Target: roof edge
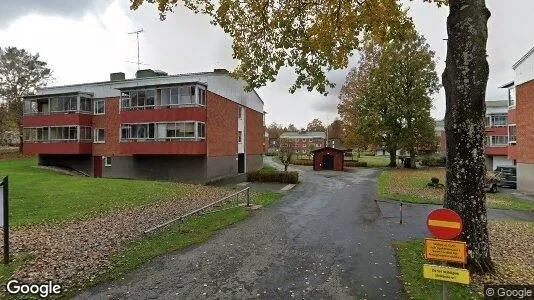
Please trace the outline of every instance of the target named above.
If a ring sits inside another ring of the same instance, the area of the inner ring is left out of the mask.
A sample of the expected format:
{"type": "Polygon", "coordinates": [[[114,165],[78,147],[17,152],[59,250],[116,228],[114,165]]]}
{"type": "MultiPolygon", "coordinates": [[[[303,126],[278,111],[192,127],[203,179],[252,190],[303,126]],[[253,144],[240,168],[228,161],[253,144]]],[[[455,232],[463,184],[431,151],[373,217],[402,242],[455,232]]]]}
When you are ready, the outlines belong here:
{"type": "Polygon", "coordinates": [[[534,52],[534,47],[533,47],[522,57],[515,63],[512,67],[514,70],[522,63],[531,56],[534,52]]]}

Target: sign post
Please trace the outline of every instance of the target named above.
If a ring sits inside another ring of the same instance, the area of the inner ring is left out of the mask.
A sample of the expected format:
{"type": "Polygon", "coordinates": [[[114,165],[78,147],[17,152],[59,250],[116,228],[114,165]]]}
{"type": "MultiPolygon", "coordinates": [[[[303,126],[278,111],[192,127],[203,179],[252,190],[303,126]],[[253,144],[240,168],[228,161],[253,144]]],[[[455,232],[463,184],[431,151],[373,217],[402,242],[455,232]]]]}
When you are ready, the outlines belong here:
{"type": "Polygon", "coordinates": [[[429,238],[425,239],[424,248],[425,259],[429,260],[440,261],[442,265],[423,264],[423,278],[444,281],[442,295],[443,299],[447,299],[447,286],[445,282],[451,282],[465,284],[470,284],[470,279],[469,270],[462,268],[453,268],[445,266],[447,262],[460,263],[465,265],[467,262],[467,243],[453,240],[462,232],[463,224],[461,217],[454,211],[447,209],[438,209],[431,212],[427,218],[427,229],[436,237],[435,239],[429,238]]]}
{"type": "Polygon", "coordinates": [[[5,265],[9,264],[9,228],[8,215],[9,217],[8,204],[9,191],[8,182],[8,178],[7,176],[2,179],[0,183],[0,190],[1,188],[0,195],[0,225],[3,229],[4,237],[4,263],[5,265]]]}

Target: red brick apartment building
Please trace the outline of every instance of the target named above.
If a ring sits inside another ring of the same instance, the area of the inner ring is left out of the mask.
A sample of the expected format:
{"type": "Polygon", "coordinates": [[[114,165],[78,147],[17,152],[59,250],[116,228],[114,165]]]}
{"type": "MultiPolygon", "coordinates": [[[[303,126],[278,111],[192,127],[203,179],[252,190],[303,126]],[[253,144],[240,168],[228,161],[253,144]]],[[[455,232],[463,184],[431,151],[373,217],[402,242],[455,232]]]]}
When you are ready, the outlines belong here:
{"type": "Polygon", "coordinates": [[[486,101],[486,118],[485,122],[486,128],[486,145],[485,149],[487,170],[494,170],[499,166],[514,166],[514,161],[508,158],[509,139],[508,132],[508,114],[509,100],[500,100],[498,101],[486,101]]]}
{"type": "Polygon", "coordinates": [[[303,131],[299,132],[285,132],[280,135],[280,150],[285,151],[289,147],[293,147],[293,149],[295,154],[309,154],[311,150],[313,150],[325,147],[326,136],[325,132],[310,132],[303,131]]]}
{"type": "Polygon", "coordinates": [[[263,164],[264,120],[263,102],[256,92],[246,92],[242,81],[231,78],[226,70],[218,69],[211,72],[174,75],[170,76],[161,71],[139,70],[134,79],[125,79],[124,73],[111,73],[110,81],[53,87],[38,89],[36,95],[24,98],[23,134],[24,138],[24,153],[28,155],[38,155],[39,164],[71,168],[95,177],[171,180],[203,183],[261,168],[263,164]]]}
{"type": "Polygon", "coordinates": [[[515,75],[514,81],[501,87],[509,90],[508,116],[508,159],[515,161],[517,168],[517,189],[534,194],[534,47],[529,52],[513,65],[515,75]]]}

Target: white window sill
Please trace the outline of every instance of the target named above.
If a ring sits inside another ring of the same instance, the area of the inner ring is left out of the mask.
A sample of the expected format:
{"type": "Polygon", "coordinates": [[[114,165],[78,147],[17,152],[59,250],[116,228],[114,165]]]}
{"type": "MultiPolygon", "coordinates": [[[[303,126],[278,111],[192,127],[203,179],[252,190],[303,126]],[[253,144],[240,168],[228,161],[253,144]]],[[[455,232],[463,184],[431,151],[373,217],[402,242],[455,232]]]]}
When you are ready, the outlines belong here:
{"type": "Polygon", "coordinates": [[[94,144],[103,144],[106,142],[104,141],[93,141],[94,144]]]}

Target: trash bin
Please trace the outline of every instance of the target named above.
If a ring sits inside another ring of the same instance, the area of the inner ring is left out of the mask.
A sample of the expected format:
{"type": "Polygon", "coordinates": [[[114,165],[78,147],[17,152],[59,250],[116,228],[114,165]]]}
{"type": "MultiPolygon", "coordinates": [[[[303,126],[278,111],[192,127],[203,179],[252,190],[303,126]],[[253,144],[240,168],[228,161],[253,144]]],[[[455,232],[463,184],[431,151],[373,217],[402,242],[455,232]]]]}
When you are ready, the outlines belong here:
{"type": "Polygon", "coordinates": [[[405,157],[403,161],[404,163],[404,167],[407,168],[411,168],[411,157],[405,157]]]}

